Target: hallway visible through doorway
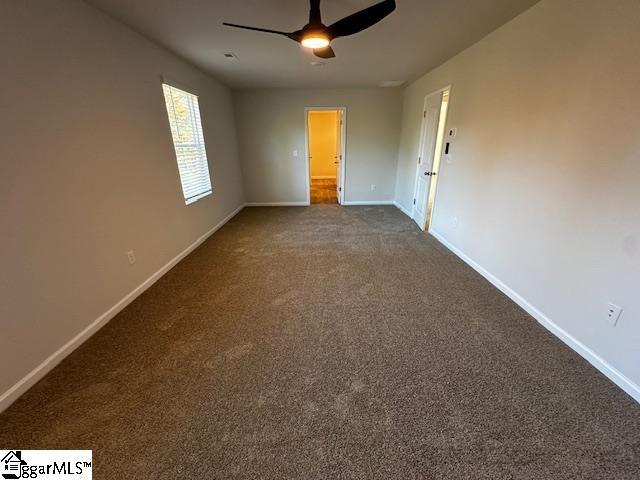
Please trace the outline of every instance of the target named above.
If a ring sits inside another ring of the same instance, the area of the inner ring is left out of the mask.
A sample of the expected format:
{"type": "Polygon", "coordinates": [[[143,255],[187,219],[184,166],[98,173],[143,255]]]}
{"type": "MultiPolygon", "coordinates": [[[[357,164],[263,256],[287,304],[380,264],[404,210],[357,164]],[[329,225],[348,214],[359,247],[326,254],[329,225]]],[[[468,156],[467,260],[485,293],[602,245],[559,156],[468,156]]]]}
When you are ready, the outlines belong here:
{"type": "Polygon", "coordinates": [[[315,178],[311,177],[311,204],[337,204],[337,197],[336,190],[337,192],[336,179],[334,178],[315,178]]]}
{"type": "Polygon", "coordinates": [[[342,133],[344,112],[340,109],[324,108],[320,109],[308,109],[307,114],[309,177],[309,199],[311,204],[340,204],[342,197],[343,153],[342,155],[343,137],[342,133]]]}

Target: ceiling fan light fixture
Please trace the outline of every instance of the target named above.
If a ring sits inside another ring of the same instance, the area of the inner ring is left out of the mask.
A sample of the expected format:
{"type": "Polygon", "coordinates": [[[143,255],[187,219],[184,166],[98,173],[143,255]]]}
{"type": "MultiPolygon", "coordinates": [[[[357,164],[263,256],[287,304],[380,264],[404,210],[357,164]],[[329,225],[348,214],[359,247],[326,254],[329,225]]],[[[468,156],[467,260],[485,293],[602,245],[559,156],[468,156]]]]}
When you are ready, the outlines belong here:
{"type": "Polygon", "coordinates": [[[330,42],[329,37],[319,35],[311,35],[304,38],[301,41],[302,46],[306,48],[313,49],[325,48],[325,47],[329,46],[330,42]]]}
{"type": "Polygon", "coordinates": [[[313,54],[317,57],[325,59],[335,58],[335,53],[330,45],[331,41],[337,38],[351,36],[369,28],[381,21],[396,9],[396,0],[382,0],[371,6],[347,16],[328,26],[323,24],[320,8],[320,0],[310,0],[309,22],[299,30],[291,32],[281,31],[231,23],[223,22],[225,26],[283,36],[300,43],[303,47],[313,50],[313,54]]]}

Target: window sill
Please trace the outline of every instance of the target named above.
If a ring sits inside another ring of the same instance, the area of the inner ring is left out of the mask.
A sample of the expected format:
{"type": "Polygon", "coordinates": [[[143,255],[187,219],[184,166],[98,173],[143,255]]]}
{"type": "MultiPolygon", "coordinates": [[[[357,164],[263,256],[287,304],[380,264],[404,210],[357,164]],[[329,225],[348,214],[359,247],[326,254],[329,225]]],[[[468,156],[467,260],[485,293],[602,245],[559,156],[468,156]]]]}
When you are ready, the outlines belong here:
{"type": "Polygon", "coordinates": [[[203,198],[208,197],[206,196],[212,195],[213,191],[214,190],[209,190],[198,195],[185,200],[185,204],[188,205],[192,204],[198,201],[203,198]]]}

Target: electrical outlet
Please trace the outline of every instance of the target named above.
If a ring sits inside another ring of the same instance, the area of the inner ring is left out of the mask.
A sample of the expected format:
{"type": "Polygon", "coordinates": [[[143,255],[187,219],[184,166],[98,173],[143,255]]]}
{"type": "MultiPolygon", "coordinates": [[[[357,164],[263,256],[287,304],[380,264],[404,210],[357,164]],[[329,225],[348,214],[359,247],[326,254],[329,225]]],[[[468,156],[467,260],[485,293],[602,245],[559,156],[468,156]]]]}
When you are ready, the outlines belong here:
{"type": "Polygon", "coordinates": [[[292,155],[294,157],[298,157],[298,150],[293,150],[292,155]]]}
{"type": "Polygon", "coordinates": [[[452,224],[453,228],[457,228],[459,225],[459,220],[457,216],[454,216],[452,219],[452,224]]]}
{"type": "Polygon", "coordinates": [[[612,303],[608,303],[607,308],[607,322],[611,324],[612,326],[616,326],[620,317],[622,313],[622,308],[612,303]]]}
{"type": "Polygon", "coordinates": [[[371,191],[375,191],[376,190],[376,186],[377,185],[373,184],[371,186],[371,191]]]}
{"type": "Polygon", "coordinates": [[[131,265],[133,265],[136,261],[135,253],[133,250],[129,250],[131,251],[126,252],[127,257],[130,264],[131,265]]]}

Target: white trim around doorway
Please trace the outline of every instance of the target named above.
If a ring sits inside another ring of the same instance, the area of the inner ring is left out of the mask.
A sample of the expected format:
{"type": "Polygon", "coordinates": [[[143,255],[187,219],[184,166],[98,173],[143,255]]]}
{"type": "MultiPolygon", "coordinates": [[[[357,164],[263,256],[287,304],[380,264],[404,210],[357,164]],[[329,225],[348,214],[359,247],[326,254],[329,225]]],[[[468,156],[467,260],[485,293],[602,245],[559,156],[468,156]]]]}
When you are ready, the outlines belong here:
{"type": "Polygon", "coordinates": [[[309,112],[316,111],[338,111],[342,113],[341,138],[340,152],[342,156],[342,160],[340,164],[340,176],[341,180],[339,184],[341,197],[339,203],[346,204],[346,193],[345,189],[346,179],[346,137],[347,131],[346,127],[347,123],[347,107],[314,107],[305,107],[305,150],[306,172],[306,181],[307,203],[309,206],[311,203],[311,185],[309,139],[309,112]]]}

